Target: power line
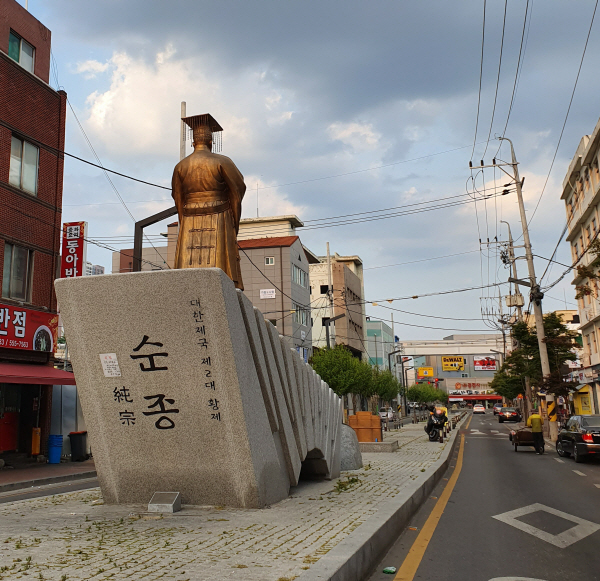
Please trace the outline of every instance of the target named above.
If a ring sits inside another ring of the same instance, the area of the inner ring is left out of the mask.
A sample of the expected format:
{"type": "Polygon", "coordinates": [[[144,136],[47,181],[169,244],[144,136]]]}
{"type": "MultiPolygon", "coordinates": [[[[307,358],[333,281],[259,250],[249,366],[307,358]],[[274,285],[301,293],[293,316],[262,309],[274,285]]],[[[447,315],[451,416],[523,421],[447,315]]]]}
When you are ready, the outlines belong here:
{"type": "Polygon", "coordinates": [[[571,108],[585,56],[595,17],[598,5],[598,0],[596,0],[589,27],[584,47],[575,81],[564,120],[559,138],[552,160],[542,191],[531,216],[528,223],[530,225],[536,213],[547,186],[557,155],[562,139],[571,108]]]}
{"type": "Polygon", "coordinates": [[[483,11],[482,41],[481,44],[481,59],[480,63],[479,84],[478,99],[476,121],[471,158],[472,160],[474,153],[476,143],[478,128],[480,109],[481,100],[482,82],[483,68],[484,56],[485,32],[486,8],[486,0],[484,0],[483,11]]]}
{"type": "Polygon", "coordinates": [[[422,259],[386,265],[367,267],[362,270],[376,269],[392,267],[405,265],[441,259],[459,256],[467,254],[476,253],[480,252],[480,250],[470,250],[472,251],[467,251],[448,255],[435,257],[425,258],[422,259]]]}

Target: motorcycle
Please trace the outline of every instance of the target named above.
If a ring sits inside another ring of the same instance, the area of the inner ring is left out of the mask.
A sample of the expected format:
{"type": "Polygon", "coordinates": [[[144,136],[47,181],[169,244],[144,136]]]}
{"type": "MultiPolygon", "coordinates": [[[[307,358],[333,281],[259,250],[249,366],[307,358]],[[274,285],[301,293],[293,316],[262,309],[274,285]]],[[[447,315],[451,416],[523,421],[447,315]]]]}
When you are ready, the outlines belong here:
{"type": "Polygon", "coordinates": [[[436,441],[443,443],[443,428],[447,421],[446,415],[440,410],[436,409],[429,419],[426,427],[425,428],[426,433],[429,435],[429,441],[433,442],[436,441]]]}

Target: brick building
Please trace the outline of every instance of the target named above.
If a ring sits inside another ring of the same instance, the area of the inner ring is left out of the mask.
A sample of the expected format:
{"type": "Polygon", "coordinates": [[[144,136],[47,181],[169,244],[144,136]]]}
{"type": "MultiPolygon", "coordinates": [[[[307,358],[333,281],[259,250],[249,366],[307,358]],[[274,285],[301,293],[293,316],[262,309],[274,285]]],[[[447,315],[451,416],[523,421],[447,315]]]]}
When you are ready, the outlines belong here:
{"type": "Polygon", "coordinates": [[[14,0],[3,0],[0,6],[0,204],[2,211],[0,218],[0,274],[2,282],[0,300],[0,451],[37,452],[36,441],[41,430],[42,452],[45,447],[50,428],[52,385],[72,383],[72,375],[54,369],[53,356],[58,318],[53,285],[59,263],[63,174],[63,157],[59,152],[64,149],[66,102],[66,92],[53,90],[49,85],[51,33],[46,27],[14,0]]]}

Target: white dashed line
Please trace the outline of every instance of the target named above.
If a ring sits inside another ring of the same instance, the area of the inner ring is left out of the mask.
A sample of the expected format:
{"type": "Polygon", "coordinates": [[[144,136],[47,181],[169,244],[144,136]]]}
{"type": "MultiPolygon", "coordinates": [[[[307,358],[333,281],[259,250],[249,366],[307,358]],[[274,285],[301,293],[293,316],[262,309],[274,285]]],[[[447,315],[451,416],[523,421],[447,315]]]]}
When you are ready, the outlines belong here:
{"type": "Polygon", "coordinates": [[[600,484],[594,484],[595,487],[600,488],[600,484]]]}
{"type": "Polygon", "coordinates": [[[561,463],[565,463],[563,462],[565,461],[559,458],[554,458],[557,462],[561,463]]]}
{"type": "Polygon", "coordinates": [[[581,476],[585,476],[587,475],[577,470],[573,470],[573,472],[581,476]]]}

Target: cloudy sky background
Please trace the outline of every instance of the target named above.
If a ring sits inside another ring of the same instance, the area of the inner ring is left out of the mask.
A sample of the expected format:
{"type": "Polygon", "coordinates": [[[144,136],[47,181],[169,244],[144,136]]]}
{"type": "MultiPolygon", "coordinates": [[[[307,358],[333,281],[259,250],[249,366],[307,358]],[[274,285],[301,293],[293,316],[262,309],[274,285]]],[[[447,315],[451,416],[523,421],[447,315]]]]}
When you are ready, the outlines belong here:
{"type": "MultiPolygon", "coordinates": [[[[483,1],[439,2],[392,2],[202,1],[29,0],[30,11],[51,29],[55,71],[50,84],[62,87],[104,166],[167,187],[179,155],[179,103],[186,100],[188,114],[211,112],[224,128],[222,152],[232,158],[246,178],[245,217],[256,216],[257,184],[260,216],[296,213],[308,226],[300,233],[303,243],[317,254],[324,254],[326,241],[339,254],[359,254],[364,261],[366,298],[372,301],[491,283],[509,276],[493,248],[479,253],[479,239],[508,239],[503,219],[510,222],[515,239],[521,234],[515,194],[462,206],[344,226],[308,229],[313,220],[416,203],[464,194],[471,174],[468,167],[475,133],[481,49],[483,1]],[[469,252],[444,259],[426,259],[469,252]]],[[[531,15],[523,64],[507,134],[515,143],[529,216],[535,207],[547,178],[569,102],[594,7],[594,1],[530,0],[531,15]]],[[[597,72],[600,68],[600,23],[594,25],[570,115],[552,173],[530,228],[535,253],[549,258],[566,220],[560,196],[563,176],[583,134],[591,133],[600,115],[597,72]]],[[[133,223],[101,171],[67,158],[65,163],[64,220],[88,220],[91,238],[133,236],[133,223]]],[[[462,329],[485,330],[480,308],[498,307],[486,298],[499,292],[493,289],[391,303],[392,307],[431,316],[464,319],[454,320],[393,313],[400,339],[440,338],[462,329]]],[[[485,45],[479,128],[473,161],[483,157],[490,125],[498,71],[504,1],[487,2],[485,45]]],[[[497,102],[491,136],[503,133],[514,82],[526,1],[509,0],[497,102]]],[[[137,220],[173,205],[169,192],[115,176],[111,178],[137,220]]],[[[68,111],[66,151],[87,159],[94,158],[73,115],[68,111]]],[[[549,292],[543,309],[575,307],[570,274],[549,292]]],[[[111,251],[88,245],[88,260],[111,269],[111,251]]],[[[477,177],[477,187],[502,185],[508,180],[490,170],[477,177]]],[[[366,313],[389,320],[390,310],[369,305],[366,313]]],[[[569,246],[563,241],[556,259],[569,265],[569,246]]],[[[489,164],[499,145],[492,140],[484,157],[489,164]]],[[[555,280],[563,269],[555,265],[543,282],[555,280]]],[[[508,159],[509,151],[504,145],[498,157],[508,159]]],[[[547,263],[537,259],[538,277],[547,263]]],[[[156,234],[166,229],[162,223],[149,231],[156,234]]],[[[526,275],[525,261],[519,261],[520,275],[526,275]]]]}

